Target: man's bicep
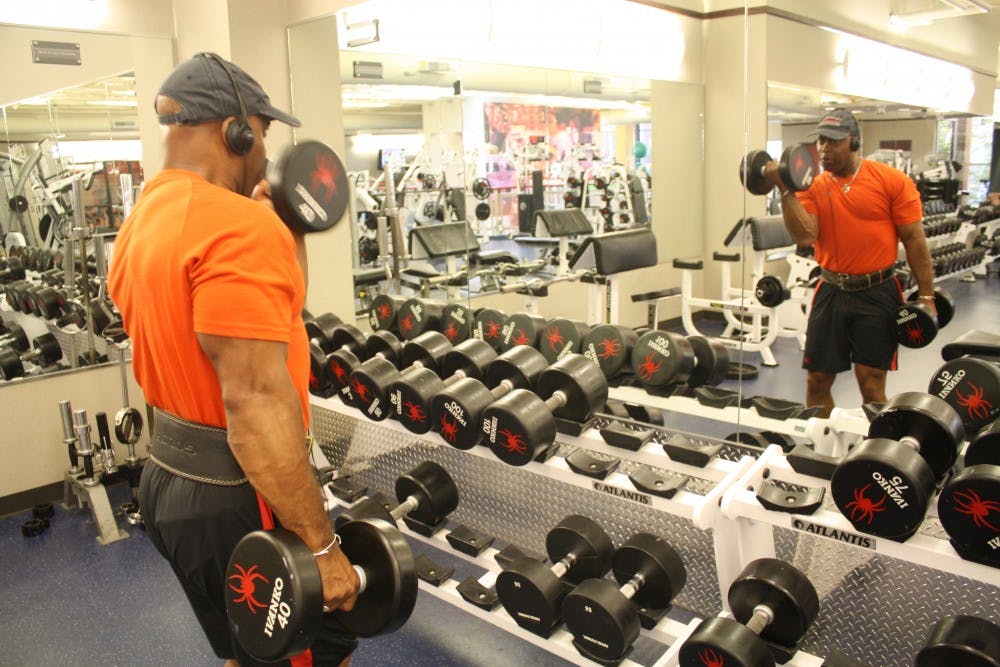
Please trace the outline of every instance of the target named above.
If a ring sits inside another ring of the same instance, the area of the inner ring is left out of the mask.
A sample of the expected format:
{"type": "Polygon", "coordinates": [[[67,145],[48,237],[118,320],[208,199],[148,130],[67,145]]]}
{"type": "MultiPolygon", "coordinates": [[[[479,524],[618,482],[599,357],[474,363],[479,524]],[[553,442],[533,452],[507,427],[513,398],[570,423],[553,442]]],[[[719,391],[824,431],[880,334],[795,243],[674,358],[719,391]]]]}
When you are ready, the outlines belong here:
{"type": "Polygon", "coordinates": [[[225,399],[268,387],[273,383],[287,377],[287,344],[280,342],[232,337],[198,333],[197,338],[202,349],[215,369],[225,399]]]}
{"type": "Polygon", "coordinates": [[[903,242],[904,246],[912,241],[924,238],[923,225],[920,221],[896,226],[898,237],[903,242]]]}

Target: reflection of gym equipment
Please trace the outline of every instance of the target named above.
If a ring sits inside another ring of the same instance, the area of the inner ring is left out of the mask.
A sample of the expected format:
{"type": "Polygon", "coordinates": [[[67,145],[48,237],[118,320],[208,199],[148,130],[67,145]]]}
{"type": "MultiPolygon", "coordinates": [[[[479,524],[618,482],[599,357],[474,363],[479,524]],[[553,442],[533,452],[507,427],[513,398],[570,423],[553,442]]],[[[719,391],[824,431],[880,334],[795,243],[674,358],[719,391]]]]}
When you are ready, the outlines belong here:
{"type": "Polygon", "coordinates": [[[411,259],[445,259],[446,267],[445,272],[441,273],[429,266],[410,265],[402,271],[402,278],[410,278],[416,281],[405,283],[418,290],[422,296],[427,297],[432,286],[446,285],[449,300],[459,298],[459,288],[468,282],[467,272],[459,272],[457,259],[479,251],[479,244],[475,234],[467,221],[413,227],[409,235],[409,250],[411,259]]]}
{"type": "Polygon", "coordinates": [[[752,274],[749,289],[733,284],[731,266],[742,258],[738,252],[732,254],[714,253],[712,258],[721,263],[723,294],[721,299],[693,298],[691,271],[704,269],[704,260],[674,260],[673,267],[682,269],[682,318],[688,335],[702,335],[693,321],[693,310],[707,310],[722,311],[727,325],[721,339],[727,346],[761,354],[763,365],[777,366],[771,347],[778,336],[795,337],[803,350],[810,301],[808,285],[814,276],[815,261],[795,255],[793,242],[780,216],[741,219],[726,238],[726,247],[741,247],[748,241],[754,252],[752,274]],[[764,306],[756,297],[757,282],[764,276],[766,262],[784,258],[790,263],[790,273],[784,284],[789,292],[775,307],[764,306]]]}

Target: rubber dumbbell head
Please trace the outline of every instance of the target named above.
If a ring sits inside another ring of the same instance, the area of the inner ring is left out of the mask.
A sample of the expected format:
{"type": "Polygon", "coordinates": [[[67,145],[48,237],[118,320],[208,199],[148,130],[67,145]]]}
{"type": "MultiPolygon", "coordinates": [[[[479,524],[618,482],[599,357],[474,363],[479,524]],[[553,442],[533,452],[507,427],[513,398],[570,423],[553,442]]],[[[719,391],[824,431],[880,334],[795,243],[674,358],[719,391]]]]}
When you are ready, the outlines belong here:
{"type": "Polygon", "coordinates": [[[1000,626],[981,618],[964,615],[942,617],[932,629],[926,642],[916,657],[913,667],[1000,667],[1000,626]]]}
{"type": "Polygon", "coordinates": [[[755,296],[758,302],[767,307],[777,307],[785,301],[790,298],[790,291],[780,279],[775,276],[765,275],[758,280],[755,286],[755,296]]]}
{"type": "Polygon", "coordinates": [[[567,590],[563,582],[575,584],[587,579],[603,576],[610,568],[613,555],[613,545],[607,533],[592,519],[579,515],[571,515],[564,518],[546,535],[546,550],[552,567],[532,558],[517,558],[497,576],[496,591],[503,607],[520,626],[546,638],[560,621],[560,607],[567,590]]]}
{"type": "Polygon", "coordinates": [[[956,461],[959,443],[965,438],[964,426],[955,411],[943,400],[930,394],[907,392],[893,396],[871,421],[868,437],[843,458],[834,471],[830,482],[833,498],[841,512],[857,530],[903,542],[915,533],[924,518],[937,479],[941,479],[956,461]]]}
{"type": "Polygon", "coordinates": [[[15,323],[8,324],[7,331],[2,335],[0,335],[0,347],[7,346],[18,352],[23,352],[29,349],[30,343],[27,335],[22,327],[15,323]]]}
{"type": "Polygon", "coordinates": [[[335,328],[343,323],[341,319],[333,313],[324,313],[304,323],[308,339],[316,342],[326,353],[336,349],[333,345],[331,340],[335,328]]]}
{"type": "Polygon", "coordinates": [[[439,331],[441,318],[445,304],[427,299],[411,298],[402,304],[397,315],[397,328],[402,340],[411,340],[428,331],[439,331]]]}
{"type": "Polygon", "coordinates": [[[399,310],[406,298],[400,296],[387,294],[380,294],[373,299],[369,311],[369,323],[373,331],[380,330],[386,330],[397,332],[396,323],[396,317],[399,310]]]}
{"type": "Polygon", "coordinates": [[[338,155],[329,147],[319,141],[303,141],[286,148],[269,167],[267,175],[275,211],[285,224],[295,231],[302,233],[322,232],[334,226],[346,211],[350,194],[346,171],[338,155]]]}
{"type": "Polygon", "coordinates": [[[528,389],[535,386],[537,379],[548,366],[548,362],[540,352],[527,346],[517,346],[503,353],[487,366],[484,382],[474,378],[463,378],[442,390],[431,400],[430,411],[433,427],[448,444],[460,449],[470,449],[480,443],[483,437],[482,416],[487,407],[515,389],[528,389]]]}
{"type": "Polygon", "coordinates": [[[753,150],[746,154],[741,161],[739,173],[741,182],[750,193],[758,195],[767,195],[772,188],[766,184],[765,173],[766,164],[774,160],[765,150],[753,150]]]}
{"type": "Polygon", "coordinates": [[[935,305],[938,311],[936,317],[929,307],[920,302],[916,292],[912,293],[906,302],[897,308],[895,314],[895,333],[897,341],[904,346],[912,348],[921,348],[926,346],[936,338],[938,331],[949,323],[954,313],[953,301],[949,294],[940,288],[935,288],[935,305]]]}
{"type": "Polygon", "coordinates": [[[527,313],[514,313],[507,318],[502,328],[501,350],[505,351],[517,346],[524,345],[537,348],[547,321],[543,317],[527,313]]]}
{"type": "MultiPolygon", "coordinates": [[[[409,430],[419,434],[428,432],[434,426],[430,406],[433,399],[454,383],[464,378],[482,379],[487,368],[498,357],[493,348],[483,340],[468,339],[446,352],[440,363],[440,377],[430,369],[423,368],[423,362],[418,360],[389,387],[389,402],[393,410],[393,417],[409,430]]],[[[435,336],[444,336],[435,332],[435,336]]]]}
{"type": "Polygon", "coordinates": [[[980,464],[967,467],[948,481],[940,493],[937,506],[939,519],[959,555],[965,559],[1000,567],[1000,465],[980,464]]]}
{"type": "Polygon", "coordinates": [[[964,356],[948,361],[936,370],[928,385],[928,391],[947,402],[958,414],[962,420],[968,434],[973,434],[1000,418],[1000,367],[996,363],[972,356],[964,356]]]}
{"type": "Polygon", "coordinates": [[[443,467],[431,461],[425,461],[397,478],[395,485],[396,498],[400,504],[390,510],[372,498],[363,499],[344,510],[335,521],[335,525],[339,526],[349,521],[377,518],[393,524],[404,518],[418,522],[429,528],[440,526],[448,515],[456,509],[459,502],[458,489],[453,479],[443,467]]]}
{"type": "Polygon", "coordinates": [[[440,330],[454,346],[471,337],[473,333],[474,315],[467,305],[459,303],[449,303],[442,309],[440,325],[440,330]]]}
{"type": "Polygon", "coordinates": [[[583,423],[603,407],[607,400],[608,392],[607,381],[600,369],[582,355],[572,354],[561,359],[543,372],[539,377],[536,394],[523,389],[514,390],[488,407],[483,413],[483,428],[485,439],[496,456],[510,465],[526,465],[554,443],[557,417],[583,423]]]}
{"type": "Polygon", "coordinates": [[[584,340],[590,332],[590,326],[580,321],[563,318],[554,318],[549,320],[543,332],[539,345],[539,349],[551,364],[568,355],[580,353],[584,340]]]}
{"type": "Polygon", "coordinates": [[[602,324],[592,328],[583,341],[581,353],[593,362],[598,365],[606,377],[612,378],[629,369],[632,353],[639,337],[635,330],[621,325],[602,324]]]}
{"type": "MultiPolygon", "coordinates": [[[[283,529],[251,532],[239,541],[231,556],[226,570],[227,590],[226,605],[231,631],[243,649],[255,659],[265,662],[277,661],[301,652],[310,646],[321,629],[324,610],[322,581],[315,557],[295,534],[283,529]]],[[[416,602],[417,580],[413,555],[405,539],[394,526],[378,519],[345,523],[336,530],[341,540],[340,549],[351,563],[361,583],[356,604],[350,613],[340,610],[332,612],[348,632],[364,637],[393,631],[405,624],[416,602]]]]}
{"type": "Polygon", "coordinates": [[[35,338],[32,344],[34,349],[32,352],[23,352],[19,354],[12,349],[0,349],[0,379],[8,380],[26,375],[23,362],[29,362],[44,367],[58,362],[63,356],[61,346],[53,334],[46,333],[35,338]]]}
{"type": "Polygon", "coordinates": [[[501,345],[502,341],[503,327],[507,319],[507,314],[502,311],[490,308],[483,308],[475,313],[473,328],[473,337],[488,342],[498,353],[503,351],[501,345]]]}
{"type": "Polygon", "coordinates": [[[562,613],[567,627],[573,635],[576,644],[583,647],[587,653],[605,661],[619,660],[626,655],[640,631],[639,609],[663,610],[667,608],[686,582],[686,569],[678,553],[662,538],[646,533],[639,533],[629,538],[614,554],[612,568],[615,578],[622,587],[617,588],[609,581],[597,578],[584,580],[567,595],[562,605],[562,613]]]}
{"type": "MultiPolygon", "coordinates": [[[[392,410],[389,404],[389,389],[400,377],[400,373],[396,366],[382,356],[374,356],[364,362],[351,373],[349,383],[353,403],[371,419],[377,421],[383,420],[390,416],[392,410]]],[[[419,361],[421,369],[436,370],[440,359],[452,348],[443,334],[436,332],[427,332],[403,345],[400,362],[402,367],[419,361]]]]}
{"type": "Polygon", "coordinates": [[[321,358],[326,364],[326,370],[320,375],[329,385],[318,393],[322,396],[337,395],[347,404],[356,405],[351,391],[350,376],[365,361],[372,358],[382,359],[394,366],[398,366],[403,346],[397,337],[388,330],[377,330],[365,337],[363,346],[356,349],[351,345],[345,345],[325,355],[319,350],[311,350],[312,363],[320,363],[321,358]]]}
{"type": "Polygon", "coordinates": [[[774,666],[775,660],[767,642],[771,642],[787,648],[795,648],[818,614],[819,607],[818,595],[813,585],[804,574],[789,564],[773,558],[763,558],[750,562],[728,590],[728,601],[734,618],[717,617],[708,619],[699,624],[680,648],[679,663],[682,667],[703,667],[707,665],[745,666],[774,666]]]}

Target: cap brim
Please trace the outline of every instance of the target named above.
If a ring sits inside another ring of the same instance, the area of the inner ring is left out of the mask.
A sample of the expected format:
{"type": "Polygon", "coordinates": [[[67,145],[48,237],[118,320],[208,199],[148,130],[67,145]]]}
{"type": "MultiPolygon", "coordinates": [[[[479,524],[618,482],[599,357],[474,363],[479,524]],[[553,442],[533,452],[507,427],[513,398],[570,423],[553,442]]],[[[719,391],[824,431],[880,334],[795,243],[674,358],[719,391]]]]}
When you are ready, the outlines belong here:
{"type": "Polygon", "coordinates": [[[840,140],[850,136],[851,132],[849,130],[842,128],[820,128],[809,133],[807,136],[812,137],[822,136],[834,140],[840,140]]]}
{"type": "Polygon", "coordinates": [[[285,112],[279,110],[273,107],[269,107],[256,113],[265,118],[282,122],[292,127],[301,127],[301,121],[297,118],[285,112]]]}

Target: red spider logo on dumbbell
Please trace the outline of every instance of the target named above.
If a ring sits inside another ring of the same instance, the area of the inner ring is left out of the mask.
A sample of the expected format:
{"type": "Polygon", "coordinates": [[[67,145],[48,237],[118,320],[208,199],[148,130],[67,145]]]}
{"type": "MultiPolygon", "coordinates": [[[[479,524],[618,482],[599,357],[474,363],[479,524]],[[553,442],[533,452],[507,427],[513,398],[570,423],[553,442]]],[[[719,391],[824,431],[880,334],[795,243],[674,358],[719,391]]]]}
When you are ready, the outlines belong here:
{"type": "Polygon", "coordinates": [[[485,328],[484,337],[487,339],[494,339],[500,337],[502,330],[502,324],[494,321],[489,321],[485,323],[485,328]]]}
{"type": "Polygon", "coordinates": [[[334,375],[339,383],[342,385],[347,374],[346,369],[342,367],[340,363],[332,359],[329,364],[329,369],[334,375]]]}
{"type": "Polygon", "coordinates": [[[961,393],[960,388],[956,388],[956,395],[958,399],[958,404],[966,408],[970,418],[974,418],[984,420],[988,418],[990,412],[994,406],[984,398],[984,389],[975,385],[970,382],[971,393],[967,396],[961,393]]]}
{"type": "Polygon", "coordinates": [[[906,334],[909,344],[918,345],[924,342],[924,334],[923,329],[919,326],[908,326],[906,329],[906,334]]]}
{"type": "Polygon", "coordinates": [[[855,489],[854,494],[854,500],[846,504],[844,508],[850,510],[850,517],[852,521],[859,520],[866,520],[867,524],[871,525],[875,514],[884,511],[884,506],[887,496],[883,496],[881,500],[875,502],[865,495],[871,485],[870,483],[859,490],[855,489]]]}
{"type": "Polygon", "coordinates": [[[352,392],[361,402],[366,404],[369,402],[370,394],[368,387],[358,378],[356,377],[351,379],[350,383],[352,392]]]}
{"type": "Polygon", "coordinates": [[[654,362],[654,354],[650,353],[640,365],[639,370],[639,375],[640,379],[648,381],[659,371],[662,366],[662,361],[658,362],[654,362]]]}
{"type": "Polygon", "coordinates": [[[513,432],[508,429],[502,429],[499,433],[505,440],[504,447],[506,450],[520,454],[527,453],[526,444],[524,441],[524,436],[513,432]]]}
{"type": "Polygon", "coordinates": [[[405,417],[411,422],[416,422],[423,423],[426,419],[426,415],[422,407],[409,401],[403,401],[403,408],[405,412],[405,417]]]}
{"type": "Polygon", "coordinates": [[[399,327],[400,333],[404,333],[409,332],[413,328],[414,324],[413,320],[412,315],[408,314],[399,321],[399,327]]]}
{"type": "Polygon", "coordinates": [[[444,334],[448,339],[448,340],[453,342],[458,335],[459,335],[459,331],[457,327],[454,323],[450,323],[448,327],[444,332],[444,334]]]}
{"type": "Polygon", "coordinates": [[[622,351],[622,346],[619,340],[615,339],[604,339],[597,343],[598,352],[598,356],[602,358],[613,358],[619,355],[622,351]]]}
{"type": "Polygon", "coordinates": [[[560,347],[565,341],[565,339],[561,332],[556,327],[552,327],[546,330],[546,339],[552,350],[559,351],[560,347]]]}
{"type": "Polygon", "coordinates": [[[531,345],[530,341],[523,329],[516,329],[516,336],[513,341],[513,345],[531,345]]]}
{"type": "Polygon", "coordinates": [[[996,533],[1000,533],[1000,528],[995,527],[986,520],[992,511],[1000,511],[1000,502],[989,500],[983,500],[974,489],[963,489],[954,493],[956,510],[960,513],[971,516],[975,526],[981,528],[988,528],[996,533]]]}
{"type": "Polygon", "coordinates": [[[392,309],[390,304],[384,303],[379,306],[378,311],[378,315],[379,319],[384,320],[388,319],[392,313],[392,309]]]}
{"type": "Polygon", "coordinates": [[[453,421],[448,420],[446,416],[442,415],[441,422],[440,435],[446,440],[450,442],[455,442],[457,438],[457,423],[453,421]]]}
{"type": "Polygon", "coordinates": [[[248,569],[244,569],[240,564],[233,564],[238,572],[229,576],[228,579],[237,579],[238,585],[229,584],[229,588],[240,595],[234,599],[234,603],[238,604],[245,602],[252,613],[256,613],[257,609],[262,609],[267,607],[267,605],[258,601],[253,597],[255,592],[256,585],[254,580],[261,580],[265,583],[269,583],[268,579],[257,571],[258,565],[253,565],[248,569]]]}
{"type": "Polygon", "coordinates": [[[336,180],[339,175],[339,168],[336,160],[330,154],[324,153],[318,156],[316,166],[312,173],[311,187],[310,190],[316,193],[320,187],[325,191],[323,198],[325,202],[329,202],[337,192],[336,180]]]}
{"type": "Polygon", "coordinates": [[[717,653],[714,649],[709,647],[702,650],[698,655],[699,658],[705,667],[724,667],[724,660],[722,656],[717,653]]]}

